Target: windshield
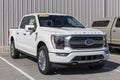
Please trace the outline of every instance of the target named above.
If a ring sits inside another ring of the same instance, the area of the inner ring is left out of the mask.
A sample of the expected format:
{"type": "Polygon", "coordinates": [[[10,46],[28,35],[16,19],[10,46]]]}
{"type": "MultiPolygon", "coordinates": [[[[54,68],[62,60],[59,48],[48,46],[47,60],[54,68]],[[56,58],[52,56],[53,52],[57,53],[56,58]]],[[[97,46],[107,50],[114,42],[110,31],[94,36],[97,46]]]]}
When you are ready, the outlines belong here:
{"type": "Polygon", "coordinates": [[[43,17],[38,16],[39,20],[40,26],[47,27],[57,27],[55,28],[60,27],[71,27],[84,28],[84,26],[78,21],[74,18],[70,16],[61,16],[53,15],[49,15],[51,16],[43,17]]]}

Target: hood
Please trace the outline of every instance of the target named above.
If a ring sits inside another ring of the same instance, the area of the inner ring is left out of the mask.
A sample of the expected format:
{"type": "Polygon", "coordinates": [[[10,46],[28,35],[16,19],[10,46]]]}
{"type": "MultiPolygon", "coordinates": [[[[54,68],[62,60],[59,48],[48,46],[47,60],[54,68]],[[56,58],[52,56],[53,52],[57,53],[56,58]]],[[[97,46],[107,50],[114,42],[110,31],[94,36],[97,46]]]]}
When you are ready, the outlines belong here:
{"type": "Polygon", "coordinates": [[[101,31],[96,29],[88,28],[70,28],[64,27],[56,28],[42,27],[42,31],[46,31],[52,33],[50,34],[55,34],[68,35],[80,35],[84,34],[82,35],[86,34],[90,35],[94,34],[95,35],[104,35],[106,34],[101,31]]]}

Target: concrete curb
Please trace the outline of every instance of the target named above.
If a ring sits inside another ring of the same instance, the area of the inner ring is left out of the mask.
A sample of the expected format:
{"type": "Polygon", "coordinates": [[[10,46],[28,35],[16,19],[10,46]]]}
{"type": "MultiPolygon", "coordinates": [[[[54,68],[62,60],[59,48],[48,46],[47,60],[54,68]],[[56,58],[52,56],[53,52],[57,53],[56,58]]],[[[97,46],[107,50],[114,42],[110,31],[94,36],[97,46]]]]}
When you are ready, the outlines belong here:
{"type": "Polygon", "coordinates": [[[0,46],[0,56],[4,55],[8,55],[10,52],[10,47],[8,46],[0,46]]]}

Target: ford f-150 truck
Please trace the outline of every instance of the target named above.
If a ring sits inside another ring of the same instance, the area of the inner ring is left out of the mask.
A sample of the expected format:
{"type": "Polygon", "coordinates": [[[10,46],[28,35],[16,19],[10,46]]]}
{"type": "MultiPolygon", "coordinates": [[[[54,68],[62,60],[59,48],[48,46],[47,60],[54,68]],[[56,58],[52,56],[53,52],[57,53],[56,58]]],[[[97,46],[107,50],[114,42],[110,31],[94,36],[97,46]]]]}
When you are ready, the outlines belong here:
{"type": "Polygon", "coordinates": [[[78,20],[73,17],[66,14],[48,13],[37,13],[33,14],[25,15],[22,20],[17,29],[10,29],[9,41],[10,45],[11,55],[12,58],[19,58],[22,51],[22,53],[25,53],[31,55],[37,58],[38,62],[38,67],[41,73],[44,74],[48,74],[52,72],[50,71],[54,68],[63,66],[72,66],[70,65],[76,66],[80,64],[87,64],[89,68],[94,69],[101,69],[104,65],[107,59],[108,59],[109,53],[108,47],[106,41],[106,34],[101,31],[94,29],[88,28],[81,24],[78,20]]]}
{"type": "Polygon", "coordinates": [[[114,17],[112,18],[103,18],[95,19],[92,24],[92,28],[94,28],[99,29],[107,34],[107,41],[109,45],[110,49],[114,50],[112,49],[116,50],[114,49],[120,50],[120,34],[119,36],[120,32],[120,18],[118,17],[114,17]]]}

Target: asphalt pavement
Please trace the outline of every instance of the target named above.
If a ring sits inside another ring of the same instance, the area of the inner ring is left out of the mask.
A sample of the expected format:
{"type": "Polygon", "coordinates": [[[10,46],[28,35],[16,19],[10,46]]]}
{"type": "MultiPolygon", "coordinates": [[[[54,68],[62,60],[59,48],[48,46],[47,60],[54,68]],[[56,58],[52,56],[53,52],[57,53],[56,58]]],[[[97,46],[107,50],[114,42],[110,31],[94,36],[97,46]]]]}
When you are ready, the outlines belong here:
{"type": "Polygon", "coordinates": [[[39,72],[37,64],[37,61],[34,59],[30,57],[26,56],[24,56],[18,59],[13,59],[11,58],[9,53],[5,53],[5,56],[4,54],[0,55],[0,80],[120,80],[120,54],[119,54],[120,52],[117,52],[117,54],[112,53],[109,58],[109,59],[103,69],[99,70],[90,70],[89,68],[82,66],[79,68],[69,68],[59,69],[54,72],[54,74],[50,75],[43,75],[39,72]]]}

